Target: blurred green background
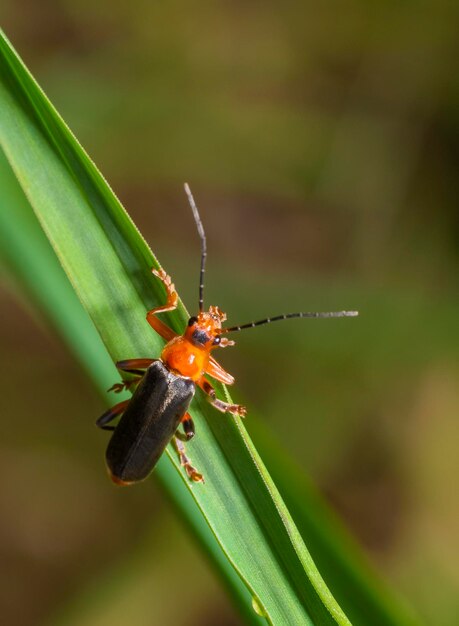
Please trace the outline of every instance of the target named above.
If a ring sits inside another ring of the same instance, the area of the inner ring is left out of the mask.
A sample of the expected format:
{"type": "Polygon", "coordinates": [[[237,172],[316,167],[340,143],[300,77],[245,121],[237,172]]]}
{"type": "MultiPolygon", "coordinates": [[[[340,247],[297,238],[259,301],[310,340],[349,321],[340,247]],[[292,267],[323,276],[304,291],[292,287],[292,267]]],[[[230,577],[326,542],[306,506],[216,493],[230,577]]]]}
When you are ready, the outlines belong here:
{"type": "MultiPolygon", "coordinates": [[[[299,320],[240,333],[235,347],[219,359],[237,378],[233,396],[250,407],[246,425],[257,442],[257,421],[261,419],[319,487],[363,545],[378,570],[405,596],[428,625],[455,626],[459,612],[459,505],[456,482],[458,473],[459,345],[457,276],[459,232],[457,160],[459,153],[459,86],[454,62],[459,54],[459,5],[447,1],[356,3],[286,3],[132,2],[69,0],[3,0],[0,10],[2,27],[56,107],[100,168],[174,280],[190,312],[197,306],[199,244],[181,183],[190,181],[207,231],[209,251],[206,302],[220,304],[233,324],[287,311],[360,309],[358,320],[299,320]]],[[[107,437],[92,424],[105,407],[54,333],[26,301],[5,267],[0,294],[2,315],[1,435],[0,598],[2,621],[9,624],[113,624],[233,625],[241,623],[217,578],[153,480],[137,488],[117,491],[106,478],[103,457],[107,437]]]]}

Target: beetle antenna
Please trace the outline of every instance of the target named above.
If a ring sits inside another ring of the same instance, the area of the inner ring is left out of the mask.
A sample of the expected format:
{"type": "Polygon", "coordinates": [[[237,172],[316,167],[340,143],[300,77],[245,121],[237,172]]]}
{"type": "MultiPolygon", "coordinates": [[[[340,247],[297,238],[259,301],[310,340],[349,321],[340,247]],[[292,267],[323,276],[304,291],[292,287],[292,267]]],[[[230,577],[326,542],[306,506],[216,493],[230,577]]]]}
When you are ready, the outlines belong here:
{"type": "Polygon", "coordinates": [[[221,333],[236,332],[244,329],[258,326],[277,321],[294,318],[328,318],[351,317],[358,316],[358,311],[341,311],[337,312],[304,312],[285,314],[241,325],[228,328],[222,329],[221,333]]]}
{"type": "Polygon", "coordinates": [[[188,200],[192,210],[197,228],[199,236],[201,240],[201,258],[200,273],[199,296],[199,311],[202,312],[204,302],[203,298],[204,286],[205,265],[207,254],[206,238],[205,233],[199,213],[188,183],[184,183],[184,188],[188,198],[188,200]]]}

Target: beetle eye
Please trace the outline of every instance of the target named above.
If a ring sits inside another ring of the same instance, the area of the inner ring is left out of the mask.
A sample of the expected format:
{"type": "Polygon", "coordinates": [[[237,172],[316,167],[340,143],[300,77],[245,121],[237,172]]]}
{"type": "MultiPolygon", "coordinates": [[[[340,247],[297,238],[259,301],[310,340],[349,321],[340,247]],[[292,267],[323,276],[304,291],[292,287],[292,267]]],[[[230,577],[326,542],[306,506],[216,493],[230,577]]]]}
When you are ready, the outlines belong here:
{"type": "Polygon", "coordinates": [[[219,345],[221,341],[221,340],[220,336],[216,336],[218,337],[215,337],[213,341],[213,345],[219,345]]]}
{"type": "Polygon", "coordinates": [[[188,322],[188,326],[191,326],[195,324],[198,320],[199,319],[195,316],[194,316],[190,318],[188,322]]]}

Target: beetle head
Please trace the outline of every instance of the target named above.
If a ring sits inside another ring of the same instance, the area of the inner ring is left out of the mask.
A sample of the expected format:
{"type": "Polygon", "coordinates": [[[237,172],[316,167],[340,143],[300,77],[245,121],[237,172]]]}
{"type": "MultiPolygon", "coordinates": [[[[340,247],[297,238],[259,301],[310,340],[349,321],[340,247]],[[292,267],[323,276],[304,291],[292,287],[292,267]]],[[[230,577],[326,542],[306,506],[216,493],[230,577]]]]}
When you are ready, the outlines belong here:
{"type": "Polygon", "coordinates": [[[185,337],[195,345],[205,348],[209,350],[219,345],[220,341],[220,335],[222,327],[222,323],[226,320],[226,314],[220,310],[218,306],[210,306],[208,312],[201,312],[196,316],[194,316],[189,319],[187,328],[185,332],[185,337]]]}

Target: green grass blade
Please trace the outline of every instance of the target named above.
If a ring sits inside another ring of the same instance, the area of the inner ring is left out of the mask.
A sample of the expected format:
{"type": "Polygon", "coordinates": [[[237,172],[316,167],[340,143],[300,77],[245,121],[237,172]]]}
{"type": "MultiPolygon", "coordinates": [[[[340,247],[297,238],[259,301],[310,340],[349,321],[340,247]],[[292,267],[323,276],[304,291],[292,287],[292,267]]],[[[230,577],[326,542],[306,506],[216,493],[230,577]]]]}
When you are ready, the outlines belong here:
{"type": "Polygon", "coordinates": [[[364,626],[368,624],[375,626],[420,626],[421,623],[417,617],[377,575],[353,538],[325,503],[299,466],[293,462],[269,434],[264,426],[257,420],[252,425],[251,432],[269,467],[272,475],[322,575],[339,603],[354,626],[364,626]],[[296,476],[293,482],[291,476],[296,476]]]}
{"type": "MultiPolygon", "coordinates": [[[[104,396],[109,397],[104,391],[110,386],[117,375],[116,369],[93,324],[77,297],[19,185],[3,153],[0,148],[0,196],[4,210],[0,212],[0,258],[15,276],[33,304],[53,325],[104,396]]],[[[245,617],[246,622],[255,625],[263,621],[253,612],[251,595],[226,558],[210,529],[196,507],[191,494],[182,488],[180,479],[172,465],[165,465],[160,474],[162,483],[178,512],[186,519],[189,526],[222,577],[226,585],[245,617]]]]}
{"type": "MultiPolygon", "coordinates": [[[[163,289],[151,276],[149,269],[156,261],[138,232],[106,183],[15,54],[5,37],[0,38],[0,141],[7,158],[78,296],[89,314],[113,360],[159,354],[162,342],[147,328],[144,312],[165,299],[163,289]]],[[[205,485],[192,485],[185,477],[173,453],[164,456],[156,471],[164,480],[173,465],[181,480],[172,487],[179,494],[186,491],[190,493],[228,559],[257,600],[272,624],[350,624],[318,572],[277,490],[239,420],[225,419],[215,413],[199,393],[191,409],[200,433],[192,447],[192,459],[208,479],[205,485]]],[[[188,318],[181,304],[167,319],[174,328],[181,329],[188,318]]]]}
{"type": "MultiPolygon", "coordinates": [[[[362,556],[358,547],[333,516],[302,472],[268,435],[265,426],[251,417],[251,429],[275,480],[318,567],[334,595],[354,625],[361,626],[371,623],[375,626],[414,626],[419,623],[403,605],[393,597],[393,593],[380,581],[362,556]]],[[[93,379],[106,389],[111,383],[114,375],[113,365],[92,323],[77,298],[12,172],[6,159],[0,150],[0,195],[3,205],[12,211],[0,211],[0,252],[22,282],[33,301],[49,318],[93,379]]],[[[251,607],[251,597],[223,555],[214,537],[200,515],[193,515],[197,511],[191,498],[178,498],[175,504],[191,523],[207,553],[220,560],[219,565],[237,600],[246,610],[246,619],[257,622],[251,607]]]]}

